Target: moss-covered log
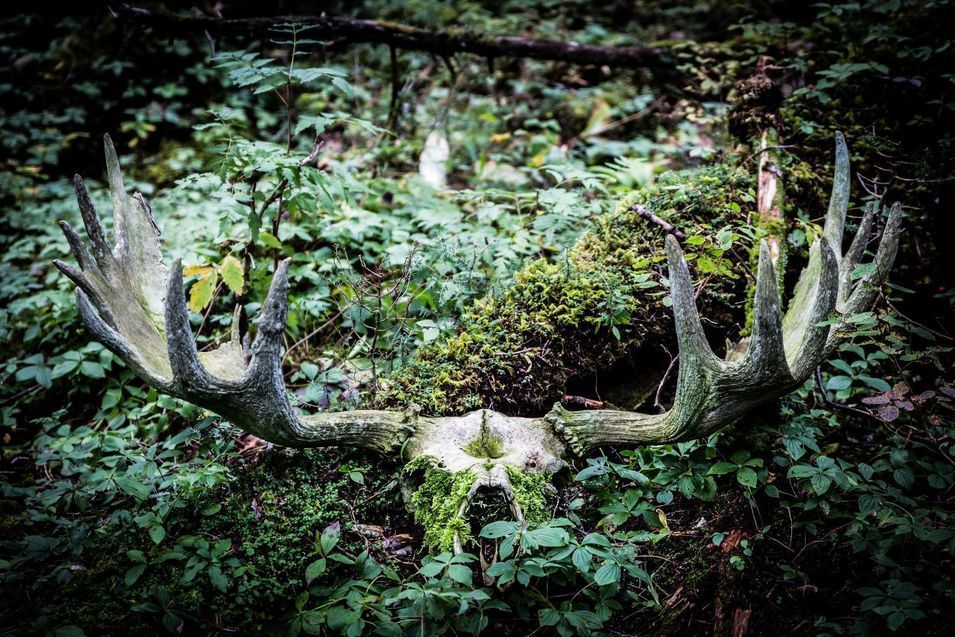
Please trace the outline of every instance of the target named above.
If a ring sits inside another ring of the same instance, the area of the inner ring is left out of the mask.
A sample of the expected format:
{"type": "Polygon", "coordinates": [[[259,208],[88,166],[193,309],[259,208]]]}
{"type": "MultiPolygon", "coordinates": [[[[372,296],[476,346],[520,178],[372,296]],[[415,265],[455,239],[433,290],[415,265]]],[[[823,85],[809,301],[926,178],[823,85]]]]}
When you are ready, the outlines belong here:
{"type": "Polygon", "coordinates": [[[521,269],[504,293],[484,299],[462,318],[459,332],[419,351],[415,361],[393,379],[393,385],[385,394],[386,404],[417,404],[427,413],[444,414],[485,407],[518,414],[541,414],[562,397],[567,380],[607,368],[624,355],[633,355],[638,366],[651,343],[668,342],[672,337],[672,318],[665,306],[666,288],[659,283],[664,273],[664,231],[632,208],[636,203],[688,234],[687,260],[700,259],[702,271],[719,272],[702,287],[697,299],[706,315],[719,326],[730,326],[747,279],[739,274],[748,257],[745,250],[722,252],[715,243],[716,230],[744,226],[755,209],[756,184],[754,176],[730,159],[720,163],[662,174],[653,187],[626,196],[611,214],[600,217],[569,252],[552,261],[538,260],[521,269]],[[714,263],[719,251],[726,263],[714,263]]]}

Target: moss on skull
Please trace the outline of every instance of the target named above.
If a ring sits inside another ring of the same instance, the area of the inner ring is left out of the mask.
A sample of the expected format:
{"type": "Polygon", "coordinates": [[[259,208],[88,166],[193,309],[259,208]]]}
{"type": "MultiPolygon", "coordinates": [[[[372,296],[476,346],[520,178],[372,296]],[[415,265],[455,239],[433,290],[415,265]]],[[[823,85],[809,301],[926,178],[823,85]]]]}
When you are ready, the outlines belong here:
{"type": "Polygon", "coordinates": [[[553,478],[552,474],[545,472],[527,472],[509,465],[505,467],[513,494],[526,520],[530,522],[546,522],[551,516],[548,494],[556,491],[551,483],[553,478]]]}
{"type": "Polygon", "coordinates": [[[470,535],[469,525],[464,515],[469,492],[477,477],[471,470],[451,472],[434,465],[432,459],[424,457],[408,464],[406,472],[424,471],[423,482],[412,494],[411,501],[415,518],[425,531],[424,542],[430,551],[448,551],[453,549],[455,535],[463,543],[469,539],[470,535]]]}
{"type": "MultiPolygon", "coordinates": [[[[475,304],[462,318],[460,331],[421,349],[413,362],[393,377],[390,387],[382,396],[382,403],[394,405],[416,403],[426,414],[443,415],[483,407],[516,414],[540,414],[560,398],[568,378],[591,373],[650,342],[672,334],[672,318],[663,305],[667,290],[658,283],[665,259],[662,230],[630,208],[638,203],[688,233],[710,238],[719,228],[744,224],[755,197],[752,175],[728,162],[661,175],[653,187],[627,195],[612,214],[600,216],[572,248],[552,261],[536,260],[519,271],[508,288],[475,304]]],[[[700,296],[703,311],[718,324],[730,324],[732,305],[740,292],[729,277],[712,277],[700,296]]],[[[711,238],[687,248],[688,260],[708,254],[711,238]]],[[[744,259],[746,254],[726,254],[728,259],[744,259]]]]}

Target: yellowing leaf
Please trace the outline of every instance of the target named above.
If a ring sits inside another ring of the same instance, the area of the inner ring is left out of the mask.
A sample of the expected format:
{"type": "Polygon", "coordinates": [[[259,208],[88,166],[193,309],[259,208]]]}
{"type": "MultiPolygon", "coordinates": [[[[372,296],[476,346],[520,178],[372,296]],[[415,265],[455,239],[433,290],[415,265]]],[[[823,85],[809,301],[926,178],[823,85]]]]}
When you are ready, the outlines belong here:
{"type": "Polygon", "coordinates": [[[219,266],[219,271],[223,281],[234,294],[241,294],[244,284],[244,264],[231,254],[225,257],[221,262],[219,266]]]}
{"type": "Polygon", "coordinates": [[[194,312],[199,312],[204,309],[211,303],[215,289],[218,277],[214,269],[210,267],[209,273],[202,277],[190,287],[189,309],[194,312]]]}
{"type": "Polygon", "coordinates": [[[670,528],[669,528],[666,515],[664,511],[660,508],[656,508],[656,512],[660,523],[665,531],[670,532],[670,528]]]}
{"type": "Polygon", "coordinates": [[[209,265],[190,265],[183,268],[183,275],[186,277],[195,276],[204,277],[212,273],[214,270],[213,266],[209,265]]]}

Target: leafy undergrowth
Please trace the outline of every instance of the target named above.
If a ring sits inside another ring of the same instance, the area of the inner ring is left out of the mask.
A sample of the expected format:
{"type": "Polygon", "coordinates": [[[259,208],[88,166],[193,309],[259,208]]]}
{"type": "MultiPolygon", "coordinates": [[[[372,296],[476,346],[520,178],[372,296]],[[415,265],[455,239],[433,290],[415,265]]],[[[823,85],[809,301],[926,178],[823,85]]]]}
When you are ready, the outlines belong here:
{"type": "Polygon", "coordinates": [[[612,3],[584,8],[574,3],[439,3],[408,1],[328,8],[329,14],[375,15],[439,30],[452,23],[490,33],[518,33],[594,44],[659,42],[669,69],[610,69],[533,61],[440,60],[400,50],[395,104],[386,48],[319,42],[298,25],[280,25],[260,38],[235,34],[216,39],[214,56],[203,34],[168,34],[108,16],[10,16],[0,23],[1,124],[0,353],[0,633],[48,635],[203,634],[764,634],[859,635],[897,633],[949,634],[955,532],[950,270],[940,255],[950,224],[954,48],[936,33],[952,11],[948,1],[887,0],[802,6],[771,2],[752,14],[731,3],[612,3]],[[190,317],[201,349],[227,334],[237,304],[250,331],[277,259],[290,256],[291,304],[284,367],[292,395],[306,411],[413,402],[426,413],[452,413],[480,406],[538,415],[566,393],[628,409],[668,401],[673,377],[657,391],[673,351],[661,252],[663,231],[629,209],[638,202],[684,231],[707,330],[714,344],[744,329],[753,243],[755,155],[746,145],[754,121],[781,126],[789,282],[815,236],[828,194],[832,132],[846,131],[858,177],[848,231],[867,201],[901,199],[908,208],[898,264],[876,310],[852,317],[856,332],[800,391],[727,431],[698,442],[615,450],[577,462],[545,503],[541,484],[524,484],[532,525],[489,519],[505,511],[500,502],[478,502],[464,555],[427,552],[427,530],[404,507],[401,463],[341,449],[279,450],[147,387],[81,328],[69,283],[48,264],[69,254],[55,219],[80,225],[68,178],[81,171],[109,228],[99,135],[109,131],[120,148],[128,185],[149,197],[168,256],[182,256],[189,272],[190,317]],[[434,132],[450,142],[445,189],[428,182],[418,168],[425,141],[434,132]],[[764,54],[775,56],[768,97],[742,86],[764,54]],[[761,120],[746,108],[781,99],[779,117],[761,120]]]}

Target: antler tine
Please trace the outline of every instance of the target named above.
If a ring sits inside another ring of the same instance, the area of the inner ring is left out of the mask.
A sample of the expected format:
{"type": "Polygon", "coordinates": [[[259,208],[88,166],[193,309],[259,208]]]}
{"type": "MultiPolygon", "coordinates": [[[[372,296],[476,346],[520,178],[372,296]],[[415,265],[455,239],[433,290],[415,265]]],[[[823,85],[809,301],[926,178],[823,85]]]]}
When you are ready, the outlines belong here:
{"type": "Polygon", "coordinates": [[[676,238],[668,233],[666,240],[666,251],[669,268],[670,291],[676,332],[681,359],[680,369],[694,369],[699,372],[714,369],[719,366],[720,360],[712,351],[704,333],[696,305],[693,284],[684,254],[676,238]]]}
{"type": "Polygon", "coordinates": [[[851,277],[853,271],[861,260],[869,240],[874,222],[876,208],[874,202],[868,202],[865,211],[855,236],[849,249],[845,254],[840,264],[839,283],[839,297],[837,301],[837,310],[842,312],[852,290],[851,277]]]}
{"type": "Polygon", "coordinates": [[[794,305],[792,309],[798,313],[802,330],[798,342],[798,348],[788,360],[793,378],[800,384],[810,375],[825,355],[825,346],[831,327],[825,322],[835,308],[838,291],[838,263],[835,253],[825,238],[819,238],[814,245],[818,255],[817,266],[819,272],[813,296],[805,299],[803,305],[794,305]]]}
{"type": "Polygon", "coordinates": [[[92,243],[96,263],[103,274],[109,273],[116,266],[99,216],[93,204],[87,187],[81,176],[76,174],[73,180],[74,188],[87,235],[92,243]]]}
{"type": "Polygon", "coordinates": [[[78,288],[75,292],[76,301],[81,319],[97,340],[122,360],[141,378],[162,392],[170,393],[173,389],[172,384],[168,379],[156,374],[152,368],[143,358],[138,350],[125,338],[101,317],[107,313],[97,311],[84,291],[78,288]]]}
{"type": "Polygon", "coordinates": [[[828,242],[838,262],[842,257],[842,243],[845,221],[848,209],[851,181],[850,161],[845,136],[838,130],[835,134],[835,155],[833,181],[829,204],[824,224],[823,236],[828,242]]]}
{"type": "MultiPolygon", "coordinates": [[[[849,269],[846,277],[847,299],[840,310],[844,321],[854,314],[865,311],[871,307],[880,289],[880,283],[885,280],[895,259],[899,243],[901,224],[901,204],[897,202],[892,205],[874,260],[875,268],[865,276],[851,289],[851,273],[855,266],[849,269]]],[[[838,343],[843,323],[831,329],[826,345],[826,352],[831,351],[838,343]]],[[[853,248],[857,247],[853,241],[853,248]]]]}
{"type": "Polygon", "coordinates": [[[222,382],[207,371],[200,359],[191,326],[185,301],[182,265],[181,260],[176,259],[170,271],[166,290],[165,317],[168,356],[173,375],[174,383],[184,395],[196,391],[206,392],[226,389],[222,382]]]}
{"type": "Polygon", "coordinates": [[[767,242],[761,239],[760,243],[757,276],[754,298],[752,334],[746,354],[737,364],[738,368],[765,379],[789,377],[790,372],[786,359],[783,338],[782,317],[775,269],[767,242]]]}

